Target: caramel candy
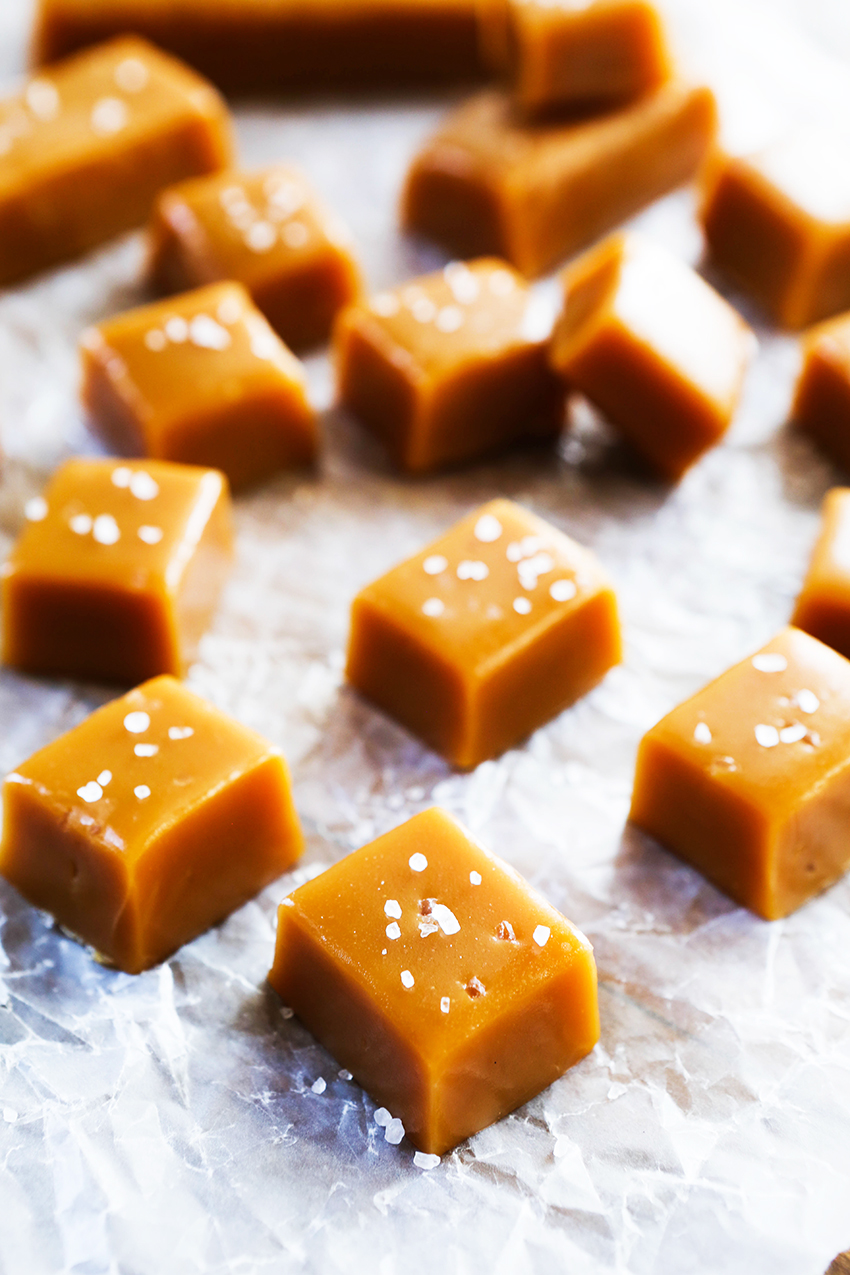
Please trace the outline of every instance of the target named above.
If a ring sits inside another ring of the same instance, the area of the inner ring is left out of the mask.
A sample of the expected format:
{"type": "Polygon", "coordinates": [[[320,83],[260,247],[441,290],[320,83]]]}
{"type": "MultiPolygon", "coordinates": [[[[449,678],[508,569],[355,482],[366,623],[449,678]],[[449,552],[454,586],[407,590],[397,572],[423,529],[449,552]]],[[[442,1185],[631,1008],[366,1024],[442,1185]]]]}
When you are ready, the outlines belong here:
{"type": "Polygon", "coordinates": [[[580,390],[597,406],[663,477],[674,481],[726,432],[737,405],[746,367],[756,342],[753,334],[734,309],[692,269],[665,250],[635,234],[617,234],[587,253],[564,272],[565,307],[553,334],[550,362],[572,387],[580,390]]]}
{"type": "Polygon", "coordinates": [[[278,469],[308,464],[315,458],[317,445],[316,416],[308,401],[305,370],[258,312],[241,284],[223,282],[122,314],[87,331],[82,338],[83,401],[97,429],[111,447],[121,452],[221,468],[235,488],[263,478],[278,469]]]}
{"type": "Polygon", "coordinates": [[[80,459],[67,462],[53,477],[43,497],[33,498],[26,507],[28,523],[13,549],[2,578],[3,662],[27,672],[132,683],[159,673],[182,674],[194,656],[229,570],[232,548],[229,493],[220,472],[158,462],[141,464],[80,459]]]}
{"type": "Polygon", "coordinates": [[[850,659],[850,488],[833,488],[827,495],[823,504],[821,530],[803,586],[795,607],[791,622],[850,659]]]}
{"type": "Polygon", "coordinates": [[[165,294],[220,280],[238,280],[248,289],[254,302],[287,344],[294,348],[305,348],[327,340],[335,313],[359,294],[360,280],[345,228],[317,199],[302,175],[289,167],[278,165],[251,173],[229,172],[190,180],[163,192],[156,205],[151,230],[151,275],[154,286],[165,294]]]}
{"type": "Polygon", "coordinates": [[[407,229],[427,235],[461,256],[497,253],[529,276],[539,275],[646,205],[693,176],[716,129],[716,107],[710,90],[670,81],[642,100],[607,114],[563,122],[529,125],[521,123],[508,96],[497,92],[482,92],[457,108],[414,160],[403,197],[402,218],[407,229]]]}
{"type": "Polygon", "coordinates": [[[374,1098],[402,1122],[409,1139],[426,1152],[441,1154],[536,1095],[592,1049],[599,1038],[596,966],[585,937],[533,891],[512,869],[478,845],[466,830],[441,809],[430,809],[351,855],[287,897],[279,909],[277,945],[269,982],[317,1038],[374,1098]]]}
{"type": "Polygon", "coordinates": [[[661,20],[655,6],[646,0],[593,0],[577,5],[569,0],[483,0],[481,34],[486,61],[509,76],[514,97],[524,111],[537,115],[570,106],[628,101],[654,90],[671,75],[672,64],[661,20]]]}
{"type": "Polygon", "coordinates": [[[850,175],[847,142],[826,127],[814,133],[803,132],[787,137],[755,155],[738,158],[718,149],[705,168],[702,221],[713,264],[762,306],[771,318],[784,327],[796,330],[850,307],[850,175]]]}
{"type": "Polygon", "coordinates": [[[803,368],[797,385],[792,413],[795,423],[815,440],[834,461],[845,469],[850,469],[850,316],[846,314],[817,326],[803,340],[803,368]]]}
{"type": "Polygon", "coordinates": [[[303,846],[285,761],[271,744],[197,697],[168,675],[148,682],[95,712],[83,723],[39,751],[6,780],[3,791],[4,831],[0,854],[0,872],[32,904],[51,913],[61,925],[95,949],[101,959],[134,974],[156,964],[235,910],[294,863],[303,846]]]}
{"type": "Polygon", "coordinates": [[[841,876],[850,863],[850,840],[846,834],[850,812],[850,662],[797,628],[788,628],[752,657],[735,666],[667,716],[644,737],[639,749],[630,819],[700,871],[733,899],[770,921],[790,913],[841,876]]]}
{"type": "Polygon", "coordinates": [[[506,500],[496,500],[480,508],[427,548],[361,591],[353,603],[346,677],[359,690],[458,767],[469,768],[512,747],[592,688],[622,656],[616,597],[593,554],[526,510],[506,500]]]}
{"type": "Polygon", "coordinates": [[[188,176],[214,171],[229,164],[231,156],[230,121],[224,105],[214,90],[189,69],[137,38],[122,38],[47,69],[28,84],[21,96],[0,102],[0,284],[8,284],[76,256],[141,223],[148,217],[155,195],[163,187],[188,176]]]}
{"type": "Polygon", "coordinates": [[[395,464],[410,472],[422,472],[477,458],[525,437],[554,437],[563,426],[565,392],[546,364],[550,320],[540,327],[532,297],[522,280],[501,260],[485,259],[468,263],[453,262],[444,269],[345,310],[337,324],[335,342],[340,400],[385,444],[395,464]]]}
{"type": "Polygon", "coordinates": [[[40,0],[35,41],[35,59],[46,61],[115,33],[132,29],[181,56],[229,93],[263,94],[297,90],[403,88],[413,84],[443,84],[477,77],[482,71],[476,27],[476,0],[155,0],[40,0]]]}

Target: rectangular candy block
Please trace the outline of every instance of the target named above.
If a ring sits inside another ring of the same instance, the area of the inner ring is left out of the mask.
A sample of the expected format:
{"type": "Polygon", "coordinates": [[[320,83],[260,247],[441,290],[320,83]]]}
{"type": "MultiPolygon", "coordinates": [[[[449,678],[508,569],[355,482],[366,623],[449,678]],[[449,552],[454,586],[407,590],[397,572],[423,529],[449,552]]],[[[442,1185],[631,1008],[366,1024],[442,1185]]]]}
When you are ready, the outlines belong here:
{"type": "Polygon", "coordinates": [[[850,864],[850,662],[808,634],[789,627],[753,656],[735,666],[669,714],[646,734],[639,749],[630,819],[696,868],[736,901],[769,921],[789,914],[840,877],[850,864]]]}
{"type": "Polygon", "coordinates": [[[792,623],[850,659],[850,488],[833,488],[824,499],[820,532],[803,586],[796,602],[792,623]]]}
{"type": "Polygon", "coordinates": [[[796,387],[792,418],[797,426],[815,440],[836,463],[845,469],[850,469],[850,315],[845,314],[819,325],[806,334],[802,343],[803,367],[796,387]]]}
{"type": "Polygon", "coordinates": [[[111,447],[120,452],[215,467],[222,470],[235,488],[267,477],[276,470],[308,464],[315,458],[317,446],[316,415],[308,401],[305,370],[262,317],[241,284],[223,282],[122,314],[86,331],[80,344],[83,369],[82,398],[96,428],[111,447]]]}
{"type": "Polygon", "coordinates": [[[3,662],[26,672],[132,683],[159,673],[182,674],[195,655],[198,642],[207,627],[230,567],[232,548],[229,494],[225,477],[216,471],[159,462],[136,463],[80,459],[67,462],[53,477],[44,494],[27,504],[27,525],[14,546],[2,578],[3,662]]]}
{"type": "Polygon", "coordinates": [[[637,102],[605,114],[533,125],[522,122],[509,96],[495,91],[478,94],[457,108],[415,158],[407,178],[402,207],[402,222],[407,229],[434,239],[459,256],[500,255],[528,276],[539,275],[657,198],[693,177],[716,130],[716,109],[712,92],[673,80],[637,102]]]}
{"type": "Polygon", "coordinates": [[[554,437],[563,426],[566,394],[546,363],[550,318],[541,331],[535,321],[534,300],[520,277],[499,259],[484,259],[467,263],[453,262],[440,272],[410,282],[345,310],[337,323],[334,340],[340,400],[384,443],[396,465],[409,472],[423,472],[478,458],[521,439],[554,437]]]}
{"type": "Polygon", "coordinates": [[[218,94],[194,72],[141,40],[125,37],[44,69],[18,97],[0,101],[0,284],[8,284],[76,256],[144,222],[160,189],[183,178],[217,170],[230,163],[232,146],[229,116],[218,94]]]}
{"type": "Polygon", "coordinates": [[[458,767],[470,768],[518,743],[597,684],[622,655],[616,598],[594,555],[524,508],[498,499],[477,510],[428,547],[361,591],[353,603],[346,677],[361,692],[458,767]]]}
{"type": "Polygon", "coordinates": [[[228,93],[265,94],[295,90],[405,88],[412,84],[445,84],[478,76],[482,70],[477,38],[475,0],[188,0],[39,0],[35,44],[36,61],[48,60],[129,29],[170,50],[204,73],[228,93]]]}
{"type": "Polygon", "coordinates": [[[231,171],[186,181],[163,192],[157,202],[151,226],[150,275],[154,287],[163,293],[177,292],[220,280],[236,280],[248,288],[253,300],[288,346],[301,349],[327,340],[335,314],[360,293],[360,273],[352,254],[349,234],[338,218],[322,205],[301,173],[282,164],[249,173],[231,171]]]}
{"type": "Polygon", "coordinates": [[[279,910],[277,945],[269,982],[319,1040],[370,1094],[401,1120],[410,1139],[424,1151],[441,1154],[536,1095],[592,1049],[599,1037],[596,968],[589,942],[506,865],[482,848],[445,811],[430,809],[344,859],[285,899],[279,910]]]}
{"type": "Polygon", "coordinates": [[[287,767],[277,748],[185,689],[175,678],[155,678],[100,709],[74,729],[45,746],[7,778],[3,791],[3,840],[0,849],[0,872],[30,903],[51,913],[61,925],[95,949],[100,958],[132,974],[149,968],[234,911],[292,865],[302,850],[302,834],[292,802],[287,767]]]}
{"type": "Polygon", "coordinates": [[[720,441],[729,426],[738,403],[746,368],[755,347],[755,336],[734,309],[690,267],[659,246],[635,234],[617,234],[587,253],[567,269],[562,278],[566,304],[553,334],[550,355],[552,365],[570,386],[583,392],[662,477],[676,482],[706,449],[720,441]]]}

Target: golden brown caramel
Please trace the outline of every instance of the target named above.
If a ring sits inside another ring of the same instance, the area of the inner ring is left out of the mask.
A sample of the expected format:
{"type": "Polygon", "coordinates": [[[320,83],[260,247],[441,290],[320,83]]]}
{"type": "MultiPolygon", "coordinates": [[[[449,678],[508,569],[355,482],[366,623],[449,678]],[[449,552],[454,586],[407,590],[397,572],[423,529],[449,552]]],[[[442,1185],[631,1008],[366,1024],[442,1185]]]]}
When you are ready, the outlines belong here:
{"type": "Polygon", "coordinates": [[[314,459],[317,445],[316,416],[307,399],[306,376],[302,365],[278,338],[240,284],[224,282],[125,313],[88,330],[82,338],[83,400],[100,434],[117,451],[220,468],[235,487],[259,480],[279,469],[307,464],[314,459]]]}
{"type": "Polygon", "coordinates": [[[506,865],[482,848],[445,811],[430,809],[343,860],[284,899],[278,914],[278,938],[270,983],[319,1040],[370,1094],[402,1121],[408,1137],[424,1151],[441,1154],[534,1096],[590,1051],[599,1037],[596,968],[589,942],[506,865]]]}
{"type": "Polygon", "coordinates": [[[716,109],[711,91],[671,81],[636,103],[603,115],[536,125],[523,124],[508,96],[495,92],[479,93],[454,111],[413,161],[403,197],[402,218],[406,228],[432,238],[464,258],[486,253],[502,256],[528,276],[537,276],[663,194],[690,179],[700,163],[716,128],[716,109]]]}
{"type": "Polygon", "coordinates": [[[541,330],[531,295],[521,279],[501,260],[485,259],[468,263],[454,262],[440,272],[418,279],[345,310],[336,327],[335,342],[340,400],[384,443],[395,463],[409,472],[422,472],[477,458],[522,438],[555,436],[563,425],[564,391],[547,366],[548,320],[541,330]]]}
{"type": "Polygon", "coordinates": [[[843,315],[818,326],[806,334],[802,344],[803,366],[796,390],[792,416],[797,426],[812,437],[835,462],[846,469],[850,469],[850,315],[843,315]]]}
{"type": "Polygon", "coordinates": [[[641,740],[630,819],[695,867],[733,899],[770,921],[789,914],[842,875],[850,862],[847,822],[850,815],[850,662],[797,628],[786,629],[752,657],[735,666],[663,719],[641,740]]]}
{"type": "Polygon", "coordinates": [[[220,169],[231,161],[230,119],[217,93],[195,73],[141,40],[125,37],[48,68],[30,82],[20,96],[0,102],[0,284],[10,283],[80,254],[109,238],[141,224],[148,216],[158,190],[183,178],[220,169]]]}
{"type": "Polygon", "coordinates": [[[496,500],[480,508],[427,548],[361,591],[354,601],[346,676],[356,688],[460,768],[469,768],[508,749],[591,689],[622,656],[615,594],[593,555],[542,520],[509,501],[496,500]]]}
{"type": "Polygon", "coordinates": [[[746,367],[755,344],[752,332],[732,307],[687,265],[641,236],[620,234],[610,238],[569,267],[563,276],[565,307],[554,331],[550,356],[553,366],[571,386],[583,392],[662,476],[674,481],[726,432],[737,405],[746,367]]]}
{"type": "Polygon", "coordinates": [[[833,488],[823,502],[821,530],[802,589],[796,603],[792,623],[825,643],[846,657],[850,658],[850,488],[833,488]]]}
{"type": "Polygon", "coordinates": [[[132,683],[159,673],[184,673],[208,625],[233,556],[228,483],[219,472],[159,462],[139,463],[80,459],[69,461],[54,475],[43,496],[28,502],[28,523],[14,547],[3,574],[3,662],[26,672],[132,683]]]}
{"type": "Polygon", "coordinates": [[[172,677],[159,677],[108,704],[71,731],[44,747],[6,779],[3,791],[4,830],[0,856],[0,871],[32,904],[47,911],[106,960],[131,974],[150,967],[231,913],[294,863],[302,849],[302,833],[292,804],[287,764],[272,745],[188,691],[172,677]]]}
{"type": "Polygon", "coordinates": [[[154,286],[162,292],[180,291],[220,280],[237,280],[247,288],[255,303],[289,347],[304,349],[327,339],[335,313],[360,293],[360,279],[345,226],[322,205],[300,173],[282,164],[250,173],[232,171],[184,182],[163,193],[156,204],[151,230],[151,275],[154,286]]]}

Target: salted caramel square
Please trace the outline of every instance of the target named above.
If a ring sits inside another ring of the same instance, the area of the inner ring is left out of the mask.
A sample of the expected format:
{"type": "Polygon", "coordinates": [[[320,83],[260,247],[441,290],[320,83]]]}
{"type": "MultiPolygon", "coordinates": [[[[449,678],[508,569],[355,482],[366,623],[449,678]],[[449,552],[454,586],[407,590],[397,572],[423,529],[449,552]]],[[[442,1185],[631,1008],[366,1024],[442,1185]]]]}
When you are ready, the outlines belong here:
{"type": "Polygon", "coordinates": [[[630,819],[671,851],[697,868],[724,893],[768,921],[786,916],[838,879],[850,864],[847,822],[850,809],[850,661],[809,635],[791,626],[752,656],[732,668],[672,712],[646,734],[639,747],[630,819]]]}
{"type": "Polygon", "coordinates": [[[850,469],[850,315],[845,314],[818,325],[805,335],[802,344],[802,368],[796,385],[792,416],[794,423],[814,440],[832,460],[844,469],[850,469]]]}
{"type": "Polygon", "coordinates": [[[821,527],[801,591],[796,601],[792,623],[850,659],[850,511],[850,488],[832,488],[823,501],[821,527]]]}
{"type": "Polygon", "coordinates": [[[47,745],[7,777],[3,790],[3,839],[0,848],[0,872],[32,904],[52,914],[60,925],[95,949],[98,958],[132,974],[151,967],[234,911],[296,862],[303,839],[292,801],[287,764],[274,746],[189,691],[171,676],[153,679],[95,712],[77,727],[47,745]]]}
{"type": "Polygon", "coordinates": [[[593,554],[512,501],[495,500],[475,511],[435,542],[361,591],[353,603],[347,666],[347,679],[364,695],[459,768],[468,769],[518,743],[589,690],[622,658],[616,595],[593,554]]]}
{"type": "Polygon", "coordinates": [[[352,854],[288,896],[279,909],[276,951],[268,981],[316,1037],[373,1097],[400,1121],[412,1142],[426,1152],[441,1154],[533,1097],[591,1051],[599,1037],[596,967],[588,940],[509,867],[483,848],[447,813],[435,807],[352,854]]]}
{"type": "Polygon", "coordinates": [[[316,415],[308,400],[305,369],[266,321],[241,284],[222,282],[124,313],[87,330],[81,341],[83,402],[97,431],[115,451],[222,469],[234,488],[258,481],[281,469],[306,465],[315,458],[317,447],[316,415]]]}
{"type": "Polygon", "coordinates": [[[140,39],[125,36],[43,69],[17,96],[0,101],[0,284],[9,284],[77,256],[147,220],[157,191],[186,177],[216,171],[232,162],[231,120],[223,102],[212,87],[189,68],[140,39]]]}
{"type": "Polygon", "coordinates": [[[163,293],[179,292],[221,280],[235,280],[245,285],[254,302],[288,346],[299,350],[327,341],[336,312],[355,299],[361,290],[359,270],[352,252],[350,235],[339,217],[324,206],[301,173],[285,165],[276,165],[254,172],[229,171],[180,183],[159,195],[151,223],[149,272],[154,288],[163,293]]]}
{"type": "Polygon", "coordinates": [[[200,638],[208,626],[230,568],[232,547],[230,499],[226,479],[217,471],[167,463],[77,459],[65,463],[52,478],[44,494],[26,504],[27,521],[2,572],[2,657],[4,663],[28,673],[133,683],[163,672],[181,676],[195,655],[200,638]]]}
{"type": "Polygon", "coordinates": [[[419,473],[471,461],[522,439],[554,437],[563,426],[565,393],[548,367],[546,354],[551,318],[542,314],[522,278],[500,259],[483,259],[466,263],[454,261],[442,271],[415,280],[344,310],[338,321],[334,339],[339,399],[385,446],[395,465],[408,472],[419,473]]]}
{"type": "Polygon", "coordinates": [[[583,256],[563,273],[564,307],[553,334],[550,355],[552,365],[570,386],[585,393],[661,477],[674,482],[710,447],[719,442],[729,427],[738,403],[746,369],[755,347],[755,336],[735,310],[691,268],[659,246],[635,234],[617,234],[583,256]]]}
{"type": "Polygon", "coordinates": [[[416,156],[407,176],[402,203],[403,227],[434,240],[462,258],[491,253],[502,257],[528,276],[540,275],[647,205],[694,176],[716,131],[716,106],[710,90],[671,80],[633,104],[565,120],[529,123],[507,94],[495,91],[481,92],[456,108],[416,156]]]}

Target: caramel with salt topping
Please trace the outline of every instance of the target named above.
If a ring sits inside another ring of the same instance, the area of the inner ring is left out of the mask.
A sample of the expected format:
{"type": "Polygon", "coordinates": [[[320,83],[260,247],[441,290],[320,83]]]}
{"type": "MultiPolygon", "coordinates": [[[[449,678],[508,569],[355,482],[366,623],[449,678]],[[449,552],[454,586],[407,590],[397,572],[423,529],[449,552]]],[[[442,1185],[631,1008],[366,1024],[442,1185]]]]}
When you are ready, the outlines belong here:
{"type": "Polygon", "coordinates": [[[303,366],[276,335],[239,283],[219,283],[128,312],[88,330],[80,341],[83,370],[82,398],[97,429],[110,445],[123,454],[144,455],[222,469],[234,487],[262,479],[279,469],[308,464],[315,458],[317,445],[316,416],[308,401],[306,377],[303,366]]]}
{"type": "Polygon", "coordinates": [[[428,547],[362,590],[353,603],[346,677],[361,692],[458,767],[469,768],[508,749],[588,691],[622,658],[616,596],[593,554],[538,518],[510,501],[496,500],[480,508],[428,547]]]}
{"type": "Polygon", "coordinates": [[[821,528],[804,583],[796,602],[791,622],[850,659],[850,488],[835,488],[827,493],[823,503],[821,528]]]}
{"type": "Polygon", "coordinates": [[[342,312],[335,330],[335,347],[340,401],[383,441],[396,465],[409,472],[425,472],[476,458],[522,438],[555,436],[563,424],[564,392],[547,365],[546,354],[551,320],[546,315],[541,322],[529,289],[515,272],[499,259],[483,259],[466,263],[453,262],[442,271],[412,281],[342,312]]]}
{"type": "Polygon", "coordinates": [[[639,748],[630,819],[699,871],[737,902],[770,921],[787,915],[838,879],[850,864],[850,662],[798,628],[789,627],[753,656],[735,666],[669,714],[646,734],[639,748]]]}
{"type": "Polygon", "coordinates": [[[2,572],[2,656],[4,663],[30,673],[133,683],[159,673],[183,674],[211,617],[230,566],[232,547],[230,500],[226,480],[220,472],[169,463],[76,459],[60,467],[43,494],[26,505],[27,522],[2,572]]]}
{"type": "Polygon", "coordinates": [[[281,164],[251,173],[232,171],[184,182],[161,193],[151,225],[151,277],[154,287],[163,292],[174,292],[221,280],[235,280],[245,285],[254,301],[284,341],[293,348],[304,349],[328,339],[334,315],[360,293],[360,278],[347,231],[338,218],[322,205],[301,173],[281,164]]]}
{"type": "Polygon", "coordinates": [[[96,950],[100,958],[132,974],[151,967],[232,912],[295,862],[304,842],[292,802],[287,765],[273,746],[166,676],[148,682],[95,712],[77,727],[40,750],[6,779],[3,791],[3,840],[0,846],[0,873],[31,902],[96,950]]]}
{"type": "Polygon", "coordinates": [[[46,69],[28,84],[20,96],[0,102],[0,284],[10,283],[78,255],[146,220],[158,190],[183,178],[216,170],[230,163],[232,148],[229,116],[218,94],[198,75],[142,40],[124,37],[46,69]]]}
{"type": "Polygon", "coordinates": [[[477,844],[451,816],[434,807],[359,850],[297,890],[279,907],[277,945],[268,981],[320,1041],[369,1093],[401,1120],[411,1141],[426,1152],[441,1154],[534,1096],[592,1050],[599,1036],[596,968],[589,942],[505,864],[477,844]]]}

